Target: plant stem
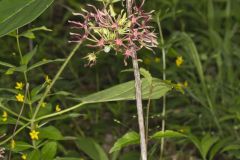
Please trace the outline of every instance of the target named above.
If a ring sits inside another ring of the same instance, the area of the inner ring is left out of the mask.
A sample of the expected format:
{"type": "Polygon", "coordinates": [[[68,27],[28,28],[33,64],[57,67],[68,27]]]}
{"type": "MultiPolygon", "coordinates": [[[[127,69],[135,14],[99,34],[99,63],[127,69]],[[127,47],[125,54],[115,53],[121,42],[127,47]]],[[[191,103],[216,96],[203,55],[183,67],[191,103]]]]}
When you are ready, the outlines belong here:
{"type": "Polygon", "coordinates": [[[44,93],[37,106],[33,116],[31,120],[31,128],[34,129],[34,124],[33,124],[37,115],[38,112],[40,108],[46,97],[57,80],[67,65],[70,60],[76,52],[79,47],[80,47],[81,43],[78,43],[74,48],[63,64],[60,69],[59,69],[57,73],[53,79],[49,86],[48,85],[44,93]]]}
{"type": "MultiPolygon", "coordinates": [[[[163,73],[162,78],[163,76],[163,81],[167,80],[166,79],[166,52],[164,46],[164,39],[162,31],[162,29],[159,16],[156,18],[158,18],[157,20],[160,36],[161,43],[162,47],[162,51],[163,67],[163,73]]],[[[166,97],[164,94],[163,98],[163,102],[162,115],[162,127],[161,131],[163,132],[165,131],[165,127],[166,121],[165,122],[166,110],[166,97]]],[[[161,138],[160,155],[160,160],[164,159],[163,158],[164,150],[165,139],[163,138],[161,138]]]]}
{"type": "MultiPolygon", "coordinates": [[[[142,101],[141,84],[140,73],[139,69],[137,55],[135,51],[132,56],[132,60],[134,72],[135,82],[136,102],[137,108],[138,120],[140,136],[140,140],[141,154],[141,159],[143,160],[147,160],[147,152],[146,141],[145,132],[144,119],[143,112],[142,101]]],[[[126,0],[126,3],[128,15],[129,17],[132,13],[132,0],[126,0]]]]}

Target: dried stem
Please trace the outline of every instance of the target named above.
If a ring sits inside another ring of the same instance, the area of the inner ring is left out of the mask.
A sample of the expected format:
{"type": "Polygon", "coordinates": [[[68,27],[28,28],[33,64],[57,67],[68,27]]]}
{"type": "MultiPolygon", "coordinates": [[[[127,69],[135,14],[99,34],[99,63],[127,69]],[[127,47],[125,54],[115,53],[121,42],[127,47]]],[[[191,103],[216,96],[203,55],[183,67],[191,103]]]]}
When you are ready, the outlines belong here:
{"type": "MultiPolygon", "coordinates": [[[[140,73],[139,69],[137,55],[135,51],[132,56],[132,60],[134,72],[135,80],[136,103],[137,107],[138,121],[139,125],[140,139],[141,155],[141,159],[143,160],[147,160],[147,152],[146,141],[145,132],[144,119],[143,112],[142,101],[141,84],[140,73]]],[[[128,14],[129,15],[133,14],[132,13],[132,0],[126,0],[126,3],[128,14]]]]}

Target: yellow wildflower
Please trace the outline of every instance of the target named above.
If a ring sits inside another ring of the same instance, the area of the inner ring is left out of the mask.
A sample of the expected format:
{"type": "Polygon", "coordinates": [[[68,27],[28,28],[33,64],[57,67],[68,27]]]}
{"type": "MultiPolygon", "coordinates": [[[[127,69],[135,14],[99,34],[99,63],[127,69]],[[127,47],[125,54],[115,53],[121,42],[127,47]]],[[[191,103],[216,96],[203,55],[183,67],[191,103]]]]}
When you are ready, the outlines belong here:
{"type": "Polygon", "coordinates": [[[26,160],[27,159],[27,155],[26,154],[22,154],[22,157],[21,155],[22,160],[26,160]]]}
{"type": "Polygon", "coordinates": [[[43,102],[41,106],[41,107],[45,108],[43,107],[46,107],[46,104],[48,103],[44,102],[43,102]]]}
{"type": "Polygon", "coordinates": [[[59,105],[57,104],[55,108],[56,113],[57,112],[61,111],[61,109],[59,105]]]}
{"type": "Polygon", "coordinates": [[[50,84],[52,80],[50,79],[48,75],[45,75],[45,82],[48,84],[50,84]]]}
{"type": "Polygon", "coordinates": [[[184,60],[183,60],[182,56],[178,56],[176,60],[176,64],[178,68],[179,67],[183,64],[184,60]]]}
{"type": "Polygon", "coordinates": [[[24,95],[23,95],[20,93],[15,96],[18,102],[24,102],[24,95]]]}
{"type": "Polygon", "coordinates": [[[38,134],[40,133],[34,130],[31,130],[31,132],[29,134],[32,140],[38,140],[39,139],[38,134]]]}
{"type": "Polygon", "coordinates": [[[188,86],[188,82],[186,81],[184,81],[183,85],[186,89],[188,86]]]}
{"type": "Polygon", "coordinates": [[[24,83],[20,82],[16,82],[16,84],[15,89],[22,90],[24,86],[24,83]]]}
{"type": "Polygon", "coordinates": [[[11,149],[14,149],[16,145],[16,144],[15,140],[12,139],[10,143],[11,147],[11,149]]]}
{"type": "Polygon", "coordinates": [[[97,57],[95,53],[89,53],[88,55],[83,58],[88,60],[88,64],[87,65],[91,67],[92,66],[95,64],[96,64],[97,57]]]}
{"type": "Polygon", "coordinates": [[[154,59],[156,63],[159,63],[160,62],[160,58],[157,57],[154,59]]]}
{"type": "Polygon", "coordinates": [[[8,115],[6,111],[4,111],[2,115],[2,121],[5,122],[7,121],[8,115]]]}
{"type": "Polygon", "coordinates": [[[182,90],[183,86],[183,84],[179,82],[179,83],[176,84],[176,89],[181,90],[182,90]]]}

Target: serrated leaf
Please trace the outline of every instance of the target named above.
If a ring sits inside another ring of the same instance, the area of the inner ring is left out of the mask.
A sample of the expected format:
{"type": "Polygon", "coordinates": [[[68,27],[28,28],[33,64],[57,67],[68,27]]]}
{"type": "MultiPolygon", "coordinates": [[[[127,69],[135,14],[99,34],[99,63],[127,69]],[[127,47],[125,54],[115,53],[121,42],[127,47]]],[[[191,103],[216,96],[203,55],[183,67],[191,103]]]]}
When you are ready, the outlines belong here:
{"type": "Polygon", "coordinates": [[[16,0],[11,0],[11,2],[8,0],[3,0],[1,1],[0,2],[0,13],[4,13],[4,14],[0,16],[0,37],[1,37],[16,29],[21,27],[31,22],[37,18],[39,16],[52,4],[53,0],[20,0],[22,1],[16,0]]]}
{"type": "Polygon", "coordinates": [[[139,134],[133,131],[131,132],[129,132],[124,135],[115,142],[113,147],[110,149],[110,153],[120,150],[124,147],[129,146],[127,145],[139,144],[140,140],[140,138],[139,134]]]}
{"type": "MultiPolygon", "coordinates": [[[[75,99],[86,103],[96,103],[103,102],[116,101],[131,100],[135,100],[135,88],[134,81],[128,81],[130,82],[123,83],[104,90],[90,95],[82,98],[77,98],[75,99]]],[[[172,86],[163,82],[163,81],[159,79],[153,78],[152,87],[153,87],[150,99],[158,99],[164,95],[172,89],[172,86]]],[[[145,99],[149,99],[149,90],[150,86],[147,80],[148,79],[142,79],[142,98],[145,99]]]]}
{"type": "Polygon", "coordinates": [[[100,145],[96,143],[93,139],[87,138],[78,138],[78,140],[76,142],[77,147],[90,157],[91,159],[96,160],[108,160],[108,158],[106,154],[100,145]]]}

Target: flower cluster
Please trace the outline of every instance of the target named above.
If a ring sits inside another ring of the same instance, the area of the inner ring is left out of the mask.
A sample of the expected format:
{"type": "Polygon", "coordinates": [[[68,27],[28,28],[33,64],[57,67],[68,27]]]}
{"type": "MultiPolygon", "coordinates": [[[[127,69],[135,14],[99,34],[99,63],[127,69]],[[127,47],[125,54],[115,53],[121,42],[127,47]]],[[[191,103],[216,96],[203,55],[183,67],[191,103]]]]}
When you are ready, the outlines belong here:
{"type": "MultiPolygon", "coordinates": [[[[78,33],[70,33],[73,39],[69,42],[80,42],[84,40],[88,40],[89,42],[88,47],[95,47],[99,49],[99,51],[103,51],[107,53],[112,49],[116,51],[124,54],[125,58],[132,57],[134,53],[143,48],[146,48],[152,50],[153,47],[157,47],[158,44],[156,34],[152,31],[152,27],[148,24],[152,18],[152,12],[145,12],[142,8],[137,6],[133,7],[133,14],[128,16],[126,12],[123,10],[117,15],[112,8],[105,7],[102,9],[98,9],[92,5],[87,5],[92,11],[83,10],[83,13],[74,13],[74,15],[82,17],[82,21],[69,21],[72,27],[78,30],[78,33]]],[[[94,64],[96,60],[92,60],[92,52],[91,57],[90,63],[94,64]]]]}

